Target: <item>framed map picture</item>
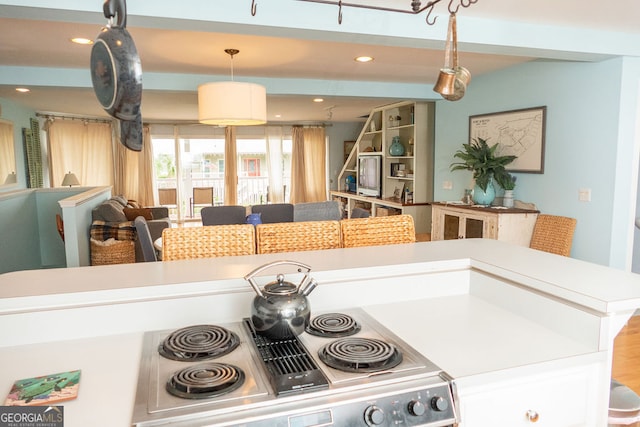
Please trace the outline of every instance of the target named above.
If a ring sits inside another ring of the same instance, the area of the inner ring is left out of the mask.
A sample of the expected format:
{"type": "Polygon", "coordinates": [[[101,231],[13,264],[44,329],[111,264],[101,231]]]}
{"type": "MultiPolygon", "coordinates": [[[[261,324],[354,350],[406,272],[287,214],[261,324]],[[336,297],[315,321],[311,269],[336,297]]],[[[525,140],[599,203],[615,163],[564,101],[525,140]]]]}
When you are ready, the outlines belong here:
{"type": "Polygon", "coordinates": [[[546,114],[546,106],[471,116],[469,118],[469,131],[470,141],[476,138],[481,138],[486,140],[489,146],[500,144],[496,152],[499,155],[514,155],[518,157],[510,164],[505,167],[509,172],[534,173],[544,173],[544,165],[545,132],[546,114]]]}

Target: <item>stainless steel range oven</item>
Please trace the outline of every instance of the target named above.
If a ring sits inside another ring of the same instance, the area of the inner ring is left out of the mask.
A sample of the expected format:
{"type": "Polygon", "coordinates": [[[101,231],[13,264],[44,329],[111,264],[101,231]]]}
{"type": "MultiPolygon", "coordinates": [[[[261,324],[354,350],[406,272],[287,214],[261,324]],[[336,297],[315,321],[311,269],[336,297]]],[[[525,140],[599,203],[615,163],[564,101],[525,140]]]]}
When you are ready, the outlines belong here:
{"type": "Polygon", "coordinates": [[[450,377],[435,365],[361,309],[350,309],[335,313],[325,313],[313,317],[304,333],[294,338],[275,340],[257,334],[248,319],[236,323],[217,325],[197,325],[173,331],[154,331],[145,334],[132,425],[137,426],[177,425],[184,426],[284,426],[288,427],[400,425],[405,426],[453,426],[457,421],[450,377]]]}

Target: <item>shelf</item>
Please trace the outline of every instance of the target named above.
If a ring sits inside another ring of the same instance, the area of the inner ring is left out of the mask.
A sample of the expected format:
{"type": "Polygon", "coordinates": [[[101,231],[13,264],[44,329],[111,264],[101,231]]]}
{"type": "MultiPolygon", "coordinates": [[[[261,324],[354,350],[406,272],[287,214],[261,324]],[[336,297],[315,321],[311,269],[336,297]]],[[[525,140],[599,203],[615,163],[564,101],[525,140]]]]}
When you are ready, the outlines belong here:
{"type": "Polygon", "coordinates": [[[405,124],[407,125],[402,125],[390,127],[388,127],[388,130],[395,130],[400,129],[413,127],[415,125],[413,124],[405,124]]]}
{"type": "Polygon", "coordinates": [[[371,152],[361,152],[357,155],[362,156],[382,156],[383,154],[383,152],[379,151],[373,152],[373,151],[371,152]]]}
{"type": "Polygon", "coordinates": [[[392,176],[387,176],[386,178],[390,179],[403,180],[412,181],[415,179],[412,177],[404,177],[392,176]]]}
{"type": "Polygon", "coordinates": [[[413,156],[394,156],[388,155],[387,158],[388,160],[399,159],[412,159],[415,157],[413,156]]]}

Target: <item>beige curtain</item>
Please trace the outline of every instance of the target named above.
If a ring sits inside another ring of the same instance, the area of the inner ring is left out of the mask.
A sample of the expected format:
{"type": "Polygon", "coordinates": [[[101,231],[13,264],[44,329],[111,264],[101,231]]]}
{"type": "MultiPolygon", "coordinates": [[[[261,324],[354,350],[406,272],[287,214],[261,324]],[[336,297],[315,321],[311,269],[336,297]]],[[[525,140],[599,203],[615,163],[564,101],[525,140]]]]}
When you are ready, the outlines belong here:
{"type": "Polygon", "coordinates": [[[0,120],[0,184],[1,186],[9,174],[16,172],[16,167],[14,149],[14,132],[12,123],[0,120]]]}
{"type": "Polygon", "coordinates": [[[52,187],[59,187],[66,173],[70,171],[76,175],[82,186],[107,186],[114,185],[111,123],[99,123],[77,120],[55,119],[49,122],[47,127],[50,155],[50,180],[52,187]]]}
{"type": "Polygon", "coordinates": [[[267,156],[266,158],[268,170],[269,184],[269,191],[268,200],[272,203],[280,203],[284,202],[283,165],[282,142],[282,127],[277,127],[271,126],[267,128],[267,156]]]}
{"type": "Polygon", "coordinates": [[[224,159],[225,169],[225,174],[224,178],[225,182],[225,186],[224,205],[237,205],[237,185],[238,181],[237,164],[236,135],[236,130],[234,126],[227,126],[225,129],[225,155],[224,159]]]}
{"type": "Polygon", "coordinates": [[[326,179],[326,151],[325,132],[324,128],[310,128],[294,127],[292,130],[292,144],[291,191],[290,199],[291,203],[314,202],[327,200],[326,179]]]}
{"type": "Polygon", "coordinates": [[[153,158],[149,126],[145,125],[143,128],[143,149],[139,152],[128,149],[123,145],[116,142],[116,153],[115,176],[114,193],[123,195],[128,199],[136,200],[140,206],[151,206],[154,204],[153,191],[153,158]]]}

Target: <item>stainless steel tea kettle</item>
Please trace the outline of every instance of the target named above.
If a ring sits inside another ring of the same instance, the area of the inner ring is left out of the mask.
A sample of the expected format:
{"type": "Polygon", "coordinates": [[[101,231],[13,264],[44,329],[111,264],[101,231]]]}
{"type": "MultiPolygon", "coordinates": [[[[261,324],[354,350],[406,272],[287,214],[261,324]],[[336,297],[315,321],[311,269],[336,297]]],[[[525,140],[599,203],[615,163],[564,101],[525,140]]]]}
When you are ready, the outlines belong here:
{"type": "Polygon", "coordinates": [[[284,339],[301,334],[309,323],[310,315],[310,307],[307,297],[317,285],[316,281],[309,277],[310,267],[297,261],[276,261],[259,267],[244,277],[254,289],[257,295],[252,302],[251,311],[251,321],[257,333],[273,339],[284,339]],[[261,289],[254,280],[254,276],[267,269],[278,265],[294,265],[299,267],[298,272],[304,271],[304,276],[298,285],[284,281],[284,274],[277,274],[275,282],[268,283],[261,289]]]}

